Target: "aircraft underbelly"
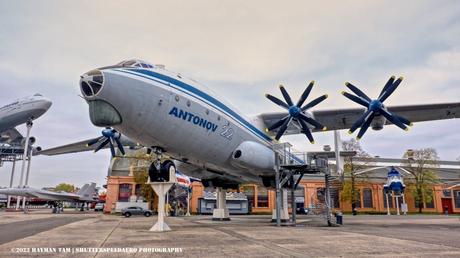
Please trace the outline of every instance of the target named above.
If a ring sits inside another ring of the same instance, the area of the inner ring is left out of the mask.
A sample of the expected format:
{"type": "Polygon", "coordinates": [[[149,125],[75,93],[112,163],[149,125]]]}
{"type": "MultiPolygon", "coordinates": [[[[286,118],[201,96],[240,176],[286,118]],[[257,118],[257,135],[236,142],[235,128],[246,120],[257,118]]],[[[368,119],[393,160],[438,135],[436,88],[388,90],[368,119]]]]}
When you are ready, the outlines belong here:
{"type": "Polygon", "coordinates": [[[43,114],[44,111],[39,109],[30,109],[26,110],[18,111],[14,112],[10,112],[3,117],[0,118],[0,132],[2,132],[8,129],[13,128],[17,126],[26,122],[31,117],[37,118],[38,117],[43,114]]]}

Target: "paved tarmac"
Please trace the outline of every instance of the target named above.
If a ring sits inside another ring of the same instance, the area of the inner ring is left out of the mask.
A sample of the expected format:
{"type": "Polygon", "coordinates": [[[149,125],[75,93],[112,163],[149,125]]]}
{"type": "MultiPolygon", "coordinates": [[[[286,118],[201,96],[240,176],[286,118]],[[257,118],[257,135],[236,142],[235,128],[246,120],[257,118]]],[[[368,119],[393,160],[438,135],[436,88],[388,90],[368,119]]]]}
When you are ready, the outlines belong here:
{"type": "MultiPolygon", "coordinates": [[[[271,216],[234,216],[230,222],[212,222],[208,216],[176,217],[168,217],[166,221],[174,231],[163,233],[154,233],[149,231],[156,218],[135,217],[127,218],[111,215],[80,215],[84,219],[0,245],[0,257],[32,256],[61,257],[125,257],[127,249],[106,249],[136,247],[131,255],[138,257],[274,257],[460,257],[460,220],[458,216],[391,216],[344,216],[345,225],[341,227],[326,227],[318,217],[299,216],[300,224],[296,227],[284,227],[278,228],[269,222],[271,216]],[[176,249],[153,249],[151,248],[178,248],[176,249]],[[104,249],[82,249],[82,247],[104,249]],[[53,249],[33,249],[31,248],[55,248],[53,249]],[[164,253],[164,251],[175,251],[172,253],[164,253]]],[[[34,223],[33,215],[15,214],[24,221],[34,223]]],[[[62,215],[49,215],[51,220],[68,217],[78,217],[79,215],[62,215]]],[[[0,221],[6,216],[0,213],[0,221]]],[[[14,233],[14,227],[10,227],[9,231],[14,233]]],[[[10,218],[12,222],[19,218],[10,218]]],[[[6,234],[0,230],[0,235],[6,234]]]]}
{"type": "Polygon", "coordinates": [[[54,217],[44,218],[22,221],[13,222],[9,223],[4,223],[0,225],[0,245],[9,242],[20,239],[37,234],[41,232],[50,230],[67,224],[81,220],[86,219],[85,217],[70,217],[66,216],[64,217],[54,217]]]}

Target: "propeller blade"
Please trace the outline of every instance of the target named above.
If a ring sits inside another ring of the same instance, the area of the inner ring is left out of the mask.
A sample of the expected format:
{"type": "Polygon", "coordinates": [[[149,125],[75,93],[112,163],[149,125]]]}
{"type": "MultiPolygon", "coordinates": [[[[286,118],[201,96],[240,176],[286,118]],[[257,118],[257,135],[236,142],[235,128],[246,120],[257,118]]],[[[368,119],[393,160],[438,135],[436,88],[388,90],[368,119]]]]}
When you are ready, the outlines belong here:
{"type": "Polygon", "coordinates": [[[341,93],[346,97],[354,102],[363,106],[367,108],[369,107],[369,102],[368,102],[360,97],[358,97],[347,92],[343,91],[341,93]]]}
{"type": "Polygon", "coordinates": [[[112,156],[113,157],[115,157],[116,153],[115,152],[114,146],[111,140],[109,144],[109,145],[112,156]]]}
{"type": "Polygon", "coordinates": [[[115,140],[117,144],[118,149],[119,149],[123,156],[124,154],[125,156],[125,152],[124,148],[119,139],[119,137],[117,138],[115,138],[115,140]]]}
{"type": "Polygon", "coordinates": [[[328,96],[327,94],[324,95],[319,97],[315,99],[303,107],[302,106],[301,111],[304,111],[309,109],[317,105],[329,97],[328,96]]]}
{"type": "Polygon", "coordinates": [[[285,117],[274,124],[268,128],[266,128],[270,131],[271,131],[279,127],[284,124],[285,120],[289,118],[289,115],[285,117]]]}
{"type": "Polygon", "coordinates": [[[380,112],[384,117],[392,123],[401,128],[402,129],[407,131],[409,128],[396,117],[391,114],[391,113],[384,109],[381,109],[380,112]]]}
{"type": "Polygon", "coordinates": [[[282,94],[285,100],[289,107],[288,108],[291,106],[293,106],[293,104],[292,100],[289,95],[285,89],[283,85],[280,85],[279,87],[282,94]]]}
{"type": "Polygon", "coordinates": [[[296,106],[300,108],[301,108],[303,104],[308,97],[311,91],[314,84],[314,81],[311,81],[309,85],[307,87],[303,93],[296,106]]]}
{"type": "Polygon", "coordinates": [[[321,130],[327,130],[327,128],[315,120],[301,113],[300,115],[300,119],[301,119],[306,122],[314,126],[316,129],[321,130]]]}
{"type": "Polygon", "coordinates": [[[382,95],[383,96],[379,97],[379,101],[384,102],[396,89],[399,86],[403,79],[403,77],[399,77],[392,85],[388,87],[382,95]]]}
{"type": "Polygon", "coordinates": [[[401,116],[397,115],[393,113],[392,113],[394,117],[398,118],[400,121],[408,126],[413,126],[413,123],[408,120],[405,118],[401,116]]]}
{"type": "Polygon", "coordinates": [[[298,119],[298,121],[302,129],[302,131],[306,136],[313,145],[314,143],[314,139],[308,126],[302,119],[298,119]]]}
{"type": "Polygon", "coordinates": [[[372,116],[374,112],[370,110],[367,110],[352,126],[349,131],[349,134],[351,134],[358,128],[362,126],[364,122],[371,120],[368,118],[372,118],[369,116],[372,116]]]}
{"type": "Polygon", "coordinates": [[[87,143],[87,146],[91,146],[95,144],[100,141],[103,137],[99,137],[97,138],[92,140],[87,143]]]}
{"type": "Polygon", "coordinates": [[[357,136],[357,140],[360,140],[369,127],[374,117],[374,114],[371,114],[369,117],[364,123],[361,127],[360,131],[359,131],[357,136]]]}
{"type": "Polygon", "coordinates": [[[385,85],[382,90],[381,93],[380,93],[378,98],[380,99],[383,94],[388,88],[390,86],[394,83],[395,77],[396,76],[391,76],[390,78],[385,85]]]}
{"type": "Polygon", "coordinates": [[[283,124],[277,133],[275,139],[278,140],[279,140],[286,130],[288,126],[288,125],[292,119],[292,117],[289,117],[283,124]]]}
{"type": "Polygon", "coordinates": [[[355,86],[348,82],[346,82],[345,85],[352,91],[357,95],[360,97],[361,97],[369,102],[371,102],[371,100],[368,96],[355,86]]]}
{"type": "Polygon", "coordinates": [[[276,104],[286,109],[289,109],[289,106],[284,102],[276,97],[273,96],[269,94],[264,95],[270,100],[276,104]]]}
{"type": "Polygon", "coordinates": [[[105,147],[110,141],[110,139],[107,139],[99,145],[94,151],[95,152],[96,152],[105,147]]]}

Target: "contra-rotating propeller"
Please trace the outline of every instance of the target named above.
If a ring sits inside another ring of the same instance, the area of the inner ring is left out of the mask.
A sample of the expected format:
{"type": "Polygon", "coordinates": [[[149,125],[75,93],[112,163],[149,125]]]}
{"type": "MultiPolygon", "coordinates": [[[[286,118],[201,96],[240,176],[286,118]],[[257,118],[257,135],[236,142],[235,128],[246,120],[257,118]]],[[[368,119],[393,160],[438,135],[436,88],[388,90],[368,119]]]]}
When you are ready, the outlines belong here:
{"type": "Polygon", "coordinates": [[[355,86],[348,82],[344,83],[348,88],[358,96],[356,96],[351,94],[344,91],[341,92],[343,95],[354,102],[359,104],[367,108],[366,112],[352,125],[349,131],[349,134],[352,134],[357,128],[361,128],[357,136],[357,140],[361,139],[364,134],[367,130],[376,116],[382,115],[389,121],[402,129],[407,131],[412,124],[410,121],[403,117],[393,113],[387,110],[383,104],[384,101],[393,93],[403,80],[403,76],[395,80],[395,76],[392,76],[387,82],[383,88],[378,98],[373,100],[355,86]]]}
{"type": "Polygon", "coordinates": [[[120,141],[121,135],[121,134],[114,129],[109,127],[106,127],[102,132],[102,136],[91,141],[87,143],[87,146],[91,146],[97,143],[99,143],[99,144],[95,150],[95,152],[96,152],[103,148],[108,144],[109,144],[110,150],[113,158],[115,155],[115,151],[114,142],[116,142],[118,148],[122,154],[123,155],[125,155],[125,151],[120,141]]]}
{"type": "Polygon", "coordinates": [[[280,90],[284,98],[285,102],[269,94],[265,94],[267,98],[284,109],[288,110],[288,115],[269,127],[268,130],[271,131],[277,128],[280,128],[277,133],[275,137],[276,140],[279,140],[286,130],[292,120],[297,121],[302,129],[302,133],[304,133],[307,137],[311,143],[315,143],[312,135],[310,129],[307,124],[314,126],[317,130],[327,130],[327,128],[321,124],[311,117],[305,114],[304,112],[313,107],[317,105],[326,99],[329,96],[326,94],[315,99],[310,102],[304,106],[303,105],[305,101],[308,97],[311,91],[315,81],[311,81],[305,90],[296,104],[293,103],[291,98],[285,89],[284,86],[280,85],[280,90]]]}

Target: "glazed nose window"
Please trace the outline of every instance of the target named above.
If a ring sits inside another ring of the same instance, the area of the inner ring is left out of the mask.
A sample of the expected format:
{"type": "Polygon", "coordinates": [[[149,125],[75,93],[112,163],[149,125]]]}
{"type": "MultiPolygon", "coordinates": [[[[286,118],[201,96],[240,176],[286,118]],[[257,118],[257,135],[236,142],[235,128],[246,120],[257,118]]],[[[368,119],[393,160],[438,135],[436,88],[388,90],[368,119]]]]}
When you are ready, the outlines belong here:
{"type": "Polygon", "coordinates": [[[88,97],[90,97],[96,95],[101,89],[103,85],[104,81],[104,77],[101,71],[97,70],[93,70],[88,72],[81,76],[80,85],[81,90],[84,95],[88,97]]]}

